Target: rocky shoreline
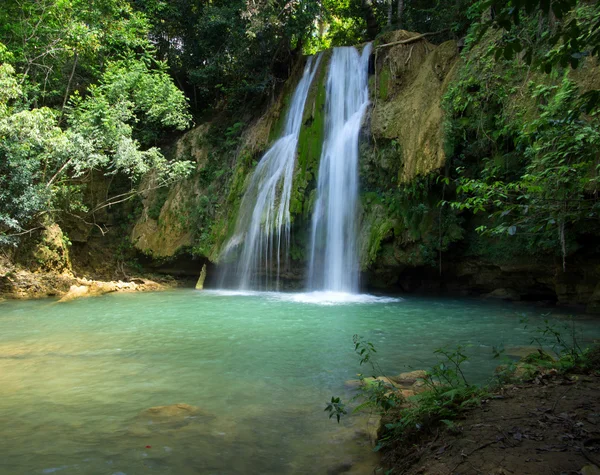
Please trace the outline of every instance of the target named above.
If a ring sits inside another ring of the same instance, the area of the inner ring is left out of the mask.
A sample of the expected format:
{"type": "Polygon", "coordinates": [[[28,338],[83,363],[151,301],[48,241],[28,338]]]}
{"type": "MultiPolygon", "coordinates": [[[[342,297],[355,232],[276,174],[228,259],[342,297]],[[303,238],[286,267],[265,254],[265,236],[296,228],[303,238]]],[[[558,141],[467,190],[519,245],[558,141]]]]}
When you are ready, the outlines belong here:
{"type": "Polygon", "coordinates": [[[150,278],[143,276],[135,276],[125,280],[107,281],[76,277],[71,273],[60,274],[48,272],[42,272],[36,273],[10,266],[0,265],[0,300],[11,299],[23,300],[59,297],[61,302],[65,302],[80,298],[97,296],[115,292],[137,292],[160,291],[176,288],[181,283],[171,277],[161,276],[154,276],[150,278]]]}

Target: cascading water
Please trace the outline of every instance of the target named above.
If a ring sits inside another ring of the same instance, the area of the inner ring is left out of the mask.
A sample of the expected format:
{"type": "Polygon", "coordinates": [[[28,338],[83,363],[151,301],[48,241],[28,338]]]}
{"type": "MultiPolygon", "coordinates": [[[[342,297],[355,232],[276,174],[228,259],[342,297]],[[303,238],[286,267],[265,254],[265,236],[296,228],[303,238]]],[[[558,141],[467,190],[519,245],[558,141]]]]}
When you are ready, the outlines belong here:
{"type": "Polygon", "coordinates": [[[363,118],[369,104],[368,85],[368,64],[372,46],[367,44],[360,55],[355,47],[342,47],[334,49],[329,69],[327,84],[326,128],[319,170],[317,197],[313,214],[309,274],[309,287],[314,290],[351,293],[358,292],[358,266],[356,218],[358,199],[358,140],[363,118]]]}
{"type": "Polygon", "coordinates": [[[257,166],[242,200],[236,225],[236,231],[221,253],[221,260],[227,261],[230,253],[237,252],[239,245],[243,246],[236,264],[225,264],[221,279],[222,286],[231,286],[246,290],[252,286],[264,289],[272,287],[278,288],[282,257],[285,262],[289,247],[290,233],[290,217],[289,208],[296,152],[305,104],[310,86],[320,63],[321,55],[308,59],[301,79],[294,93],[287,115],[283,134],[264,155],[257,166]],[[256,279],[254,273],[263,265],[266,272],[262,281],[256,279]],[[273,265],[277,274],[273,280],[273,265]]]}

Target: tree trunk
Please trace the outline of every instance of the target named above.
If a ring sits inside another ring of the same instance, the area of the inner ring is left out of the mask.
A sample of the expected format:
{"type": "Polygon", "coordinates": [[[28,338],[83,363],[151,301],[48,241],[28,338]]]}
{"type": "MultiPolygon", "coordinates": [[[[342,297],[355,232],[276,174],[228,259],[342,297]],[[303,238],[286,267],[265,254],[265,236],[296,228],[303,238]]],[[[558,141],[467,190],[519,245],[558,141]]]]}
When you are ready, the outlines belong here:
{"type": "Polygon", "coordinates": [[[77,65],[78,59],[78,53],[76,50],[74,53],[73,63],[71,73],[67,85],[62,105],[60,118],[62,119],[64,112],[69,96],[70,90],[75,73],[77,65]]]}
{"type": "Polygon", "coordinates": [[[403,16],[405,5],[405,0],[398,0],[397,7],[397,27],[402,30],[403,24],[403,16]]]}
{"type": "Polygon", "coordinates": [[[376,37],[379,32],[379,26],[377,22],[377,19],[374,13],[372,0],[362,0],[362,5],[363,15],[365,19],[367,26],[367,35],[370,40],[372,40],[376,37]]]}
{"type": "Polygon", "coordinates": [[[391,27],[392,23],[393,13],[393,0],[388,0],[388,4],[387,21],[387,26],[390,27],[391,27]]]}

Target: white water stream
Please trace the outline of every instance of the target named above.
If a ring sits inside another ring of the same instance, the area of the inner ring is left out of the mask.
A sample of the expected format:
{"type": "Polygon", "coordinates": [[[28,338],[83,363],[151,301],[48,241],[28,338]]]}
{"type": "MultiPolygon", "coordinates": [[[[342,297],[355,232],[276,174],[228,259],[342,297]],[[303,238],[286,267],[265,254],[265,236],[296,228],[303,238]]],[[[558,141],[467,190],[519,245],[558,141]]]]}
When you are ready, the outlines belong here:
{"type": "MultiPolygon", "coordinates": [[[[336,294],[342,295],[355,294],[359,291],[359,273],[357,240],[358,176],[359,134],[369,102],[368,83],[368,67],[372,46],[368,43],[361,53],[354,47],[335,47],[330,62],[326,86],[325,131],[318,175],[317,196],[313,212],[308,265],[308,289],[329,295],[336,294]]],[[[320,56],[308,60],[302,77],[293,96],[282,137],[276,141],[259,162],[242,200],[235,232],[224,248],[221,257],[224,267],[220,286],[240,289],[279,290],[280,271],[287,266],[290,237],[290,215],[289,208],[297,147],[307,95],[320,61],[320,56]],[[236,261],[228,266],[227,261],[237,257],[236,261]]]]}
{"type": "Polygon", "coordinates": [[[368,43],[360,54],[355,47],[340,47],[334,49],[328,73],[327,88],[326,130],[319,170],[318,193],[313,215],[309,270],[309,289],[332,292],[353,293],[358,292],[359,277],[357,243],[358,167],[358,139],[363,119],[369,103],[368,86],[368,64],[372,46],[368,43]]]}
{"type": "Polygon", "coordinates": [[[264,155],[257,166],[242,200],[235,231],[221,253],[221,259],[225,264],[221,280],[221,286],[243,289],[255,288],[266,289],[279,288],[279,278],[282,262],[287,260],[290,237],[290,214],[289,209],[296,153],[306,98],[321,59],[320,55],[308,59],[303,75],[294,93],[287,115],[283,134],[264,155]],[[239,252],[239,257],[234,265],[227,265],[227,261],[233,252],[239,252]],[[265,275],[257,279],[256,271],[264,265],[265,275]]]}

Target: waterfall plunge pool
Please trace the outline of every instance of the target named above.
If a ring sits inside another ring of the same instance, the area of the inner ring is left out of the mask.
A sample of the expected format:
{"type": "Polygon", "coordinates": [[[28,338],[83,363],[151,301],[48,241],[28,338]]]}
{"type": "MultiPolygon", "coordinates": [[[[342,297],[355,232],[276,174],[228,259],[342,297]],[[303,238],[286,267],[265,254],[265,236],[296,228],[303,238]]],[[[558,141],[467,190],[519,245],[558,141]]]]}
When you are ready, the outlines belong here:
{"type": "MultiPolygon", "coordinates": [[[[376,459],[362,433],[366,429],[367,417],[348,416],[338,425],[322,411],[333,394],[350,399],[343,383],[363,370],[353,350],[352,337],[356,332],[376,345],[378,362],[388,375],[429,367],[436,361],[433,351],[441,346],[470,345],[467,376],[480,382],[488,378],[499,361],[492,359],[492,346],[502,343],[506,346],[529,345],[536,327],[543,324],[543,311],[532,307],[467,300],[410,298],[400,299],[360,296],[347,303],[336,294],[291,294],[178,290],[144,294],[114,294],[60,304],[50,300],[0,302],[0,473],[12,474],[228,474],[258,473],[265,474],[325,473],[332,467],[353,463],[352,473],[369,473],[376,459]],[[530,316],[527,330],[521,322],[521,315],[530,316]],[[195,406],[198,410],[173,406],[179,403],[195,406]]],[[[577,318],[577,330],[589,341],[600,336],[600,322],[591,318],[577,318]]],[[[563,314],[550,317],[560,325],[566,323],[563,314]]]]}

